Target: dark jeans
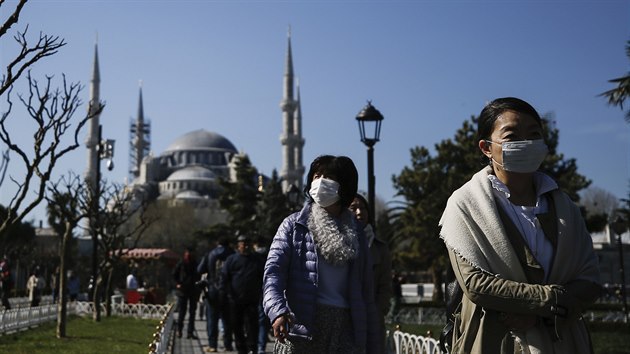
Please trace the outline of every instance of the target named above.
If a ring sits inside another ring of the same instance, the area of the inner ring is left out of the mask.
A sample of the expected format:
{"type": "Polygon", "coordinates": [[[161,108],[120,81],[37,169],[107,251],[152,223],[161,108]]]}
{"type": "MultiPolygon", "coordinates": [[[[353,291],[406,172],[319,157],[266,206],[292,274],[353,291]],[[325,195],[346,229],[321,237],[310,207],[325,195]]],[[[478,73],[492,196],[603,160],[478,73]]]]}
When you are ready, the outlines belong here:
{"type": "Polygon", "coordinates": [[[230,309],[236,347],[239,354],[243,354],[249,351],[256,353],[257,349],[258,331],[259,322],[258,319],[258,302],[250,304],[237,304],[230,301],[230,309]]]}
{"type": "Polygon", "coordinates": [[[229,314],[229,307],[227,304],[215,303],[210,303],[206,297],[206,312],[207,330],[209,342],[209,347],[218,348],[218,329],[219,319],[221,319],[223,326],[223,341],[224,347],[228,350],[232,350],[232,329],[229,314]]]}
{"type": "Polygon", "coordinates": [[[187,334],[191,335],[194,331],[194,325],[195,315],[198,298],[197,296],[178,296],[177,308],[178,310],[178,320],[177,329],[180,334],[183,330],[183,326],[186,314],[187,309],[188,307],[189,313],[187,330],[187,334]]]}
{"type": "Polygon", "coordinates": [[[267,341],[267,336],[270,329],[271,325],[270,321],[264,312],[262,304],[260,302],[258,312],[259,310],[259,321],[258,344],[258,352],[260,353],[265,352],[266,345],[267,341]]]}

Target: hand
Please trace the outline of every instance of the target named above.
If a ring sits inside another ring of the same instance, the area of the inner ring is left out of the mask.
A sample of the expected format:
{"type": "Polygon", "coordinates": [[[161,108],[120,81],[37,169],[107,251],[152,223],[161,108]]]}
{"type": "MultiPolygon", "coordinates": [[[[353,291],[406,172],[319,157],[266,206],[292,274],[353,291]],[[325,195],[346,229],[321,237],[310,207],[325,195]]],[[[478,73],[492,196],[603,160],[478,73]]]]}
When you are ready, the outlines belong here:
{"type": "Polygon", "coordinates": [[[274,337],[277,338],[280,343],[285,343],[285,339],[288,338],[288,329],[291,321],[287,315],[282,315],[277,317],[274,321],[272,325],[274,337]]]}

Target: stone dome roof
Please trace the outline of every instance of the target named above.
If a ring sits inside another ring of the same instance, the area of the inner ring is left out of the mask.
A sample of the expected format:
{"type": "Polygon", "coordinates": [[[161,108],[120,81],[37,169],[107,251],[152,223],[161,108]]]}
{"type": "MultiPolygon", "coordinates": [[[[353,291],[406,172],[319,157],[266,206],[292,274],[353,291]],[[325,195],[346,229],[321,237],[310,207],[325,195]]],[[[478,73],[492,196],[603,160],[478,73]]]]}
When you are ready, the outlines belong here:
{"type": "Polygon", "coordinates": [[[177,199],[189,199],[187,200],[194,199],[203,199],[205,198],[198,193],[199,192],[188,190],[187,190],[177,194],[175,197],[177,199]]]}
{"type": "Polygon", "coordinates": [[[200,166],[191,166],[184,168],[180,169],[172,173],[167,179],[167,181],[179,181],[202,180],[213,180],[217,178],[214,173],[208,169],[200,166]]]}
{"type": "Polygon", "coordinates": [[[208,131],[203,129],[199,129],[185,134],[179,137],[169,145],[165,152],[188,150],[221,150],[230,151],[234,153],[238,153],[235,147],[227,138],[217,133],[208,131]]]}

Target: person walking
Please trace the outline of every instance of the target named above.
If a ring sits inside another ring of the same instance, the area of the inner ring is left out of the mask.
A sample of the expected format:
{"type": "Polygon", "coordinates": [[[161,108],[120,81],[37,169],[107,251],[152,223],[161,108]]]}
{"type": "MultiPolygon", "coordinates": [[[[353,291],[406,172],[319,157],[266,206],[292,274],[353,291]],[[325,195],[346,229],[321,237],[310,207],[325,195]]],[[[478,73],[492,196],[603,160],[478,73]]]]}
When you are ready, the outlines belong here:
{"type": "Polygon", "coordinates": [[[0,296],[2,305],[6,311],[12,308],[11,307],[9,300],[11,290],[13,286],[13,278],[11,273],[10,264],[6,255],[0,260],[0,296]]]}
{"type": "Polygon", "coordinates": [[[29,301],[31,307],[39,306],[41,299],[42,292],[46,285],[46,282],[44,278],[41,274],[39,266],[36,266],[27,281],[27,288],[29,301]]]}
{"type": "Polygon", "coordinates": [[[220,292],[220,282],[221,272],[224,263],[227,258],[235,252],[229,245],[228,237],[223,237],[218,241],[218,245],[206,254],[200,262],[197,269],[199,274],[206,274],[206,289],[205,293],[206,311],[206,322],[209,345],[205,350],[207,352],[216,352],[218,347],[219,319],[223,326],[223,342],[225,350],[229,351],[233,351],[232,340],[232,328],[229,316],[229,308],[226,294],[220,292]]]}
{"type": "Polygon", "coordinates": [[[402,300],[402,288],[403,278],[396,270],[392,270],[391,275],[392,292],[392,296],[390,300],[389,309],[387,316],[388,320],[393,323],[398,320],[397,316],[399,311],[402,300]]]}
{"type": "Polygon", "coordinates": [[[187,339],[198,339],[194,332],[194,326],[196,307],[197,302],[200,294],[200,290],[196,284],[200,277],[197,271],[197,262],[194,255],[194,250],[188,247],[183,254],[183,258],[177,263],[173,272],[173,276],[176,286],[177,306],[178,312],[177,333],[177,337],[181,339],[187,310],[189,311],[187,330],[187,339]]]}
{"type": "Polygon", "coordinates": [[[441,227],[440,234],[447,248],[452,268],[463,295],[455,314],[452,338],[450,343],[452,353],[593,353],[592,344],[581,312],[597,299],[601,291],[598,260],[579,208],[573,203],[552,178],[538,170],[548,151],[545,144],[542,119],[529,103],[515,97],[506,97],[490,101],[479,114],[476,144],[489,163],[451,195],[439,223],[441,227]]]}
{"type": "MultiPolygon", "coordinates": [[[[261,300],[258,307],[258,319],[259,323],[258,336],[258,350],[257,354],[265,354],[268,340],[268,333],[271,328],[271,324],[268,317],[266,315],[262,303],[262,295],[261,300]]],[[[269,248],[268,247],[267,242],[263,236],[259,236],[253,246],[254,252],[261,258],[261,262],[264,264],[267,258],[269,248]]]]}
{"type": "Polygon", "coordinates": [[[380,239],[374,232],[374,219],[370,213],[368,201],[360,194],[357,193],[349,208],[355,215],[366,236],[373,264],[375,298],[377,309],[379,332],[379,341],[378,346],[385,352],[386,333],[385,324],[385,316],[389,309],[390,301],[392,294],[392,284],[391,280],[392,260],[390,252],[386,242],[380,239]]]}
{"type": "Polygon", "coordinates": [[[372,265],[365,234],[348,208],[357,192],[358,173],[351,159],[344,156],[321,155],[311,163],[304,191],[307,200],[302,209],[284,219],[271,244],[265,267],[263,294],[263,307],[271,322],[275,338],[274,353],[313,354],[328,354],[383,353],[378,346],[378,322],[374,297],[374,281],[372,265]]]}
{"type": "Polygon", "coordinates": [[[252,251],[249,237],[241,234],[237,239],[237,252],[229,256],[224,263],[221,274],[221,292],[227,293],[230,309],[230,315],[236,348],[239,354],[256,353],[258,340],[258,308],[262,294],[263,261],[260,256],[252,251]]]}
{"type": "Polygon", "coordinates": [[[67,286],[69,299],[71,301],[77,301],[80,290],[80,280],[76,273],[72,270],[68,270],[67,272],[68,284],[67,286]]]}

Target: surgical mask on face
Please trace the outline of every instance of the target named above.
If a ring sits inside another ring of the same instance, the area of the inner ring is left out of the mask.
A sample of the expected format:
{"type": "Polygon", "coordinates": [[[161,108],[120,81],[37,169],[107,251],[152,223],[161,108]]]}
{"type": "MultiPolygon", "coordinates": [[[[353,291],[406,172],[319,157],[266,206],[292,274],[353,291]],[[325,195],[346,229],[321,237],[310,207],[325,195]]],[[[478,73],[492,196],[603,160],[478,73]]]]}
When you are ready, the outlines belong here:
{"type": "Polygon", "coordinates": [[[312,181],[311,186],[309,193],[310,195],[317,204],[324,208],[332,205],[341,199],[338,193],[339,187],[340,187],[339,183],[333,180],[321,177],[312,181]]]}
{"type": "MultiPolygon", "coordinates": [[[[531,173],[537,171],[548,152],[548,148],[542,139],[535,140],[512,141],[501,143],[502,151],[502,158],[503,164],[493,161],[507,171],[521,173],[531,173]]],[[[498,144],[491,141],[487,141],[491,143],[498,144]]]]}

